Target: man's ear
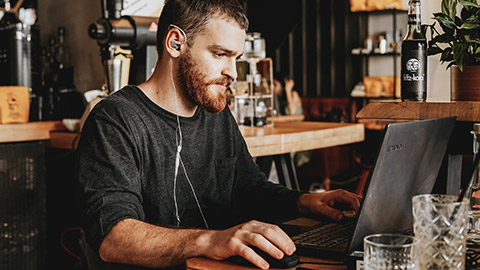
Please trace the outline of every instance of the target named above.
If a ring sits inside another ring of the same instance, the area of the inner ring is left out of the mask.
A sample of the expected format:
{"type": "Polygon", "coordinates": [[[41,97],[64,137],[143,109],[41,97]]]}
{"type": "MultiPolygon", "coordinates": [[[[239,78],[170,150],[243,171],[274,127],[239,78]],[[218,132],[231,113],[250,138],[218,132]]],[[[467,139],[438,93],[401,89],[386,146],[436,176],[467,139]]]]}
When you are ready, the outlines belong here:
{"type": "Polygon", "coordinates": [[[174,28],[171,28],[167,33],[165,41],[165,48],[166,50],[172,58],[176,58],[180,56],[181,53],[185,43],[185,39],[183,35],[178,29],[174,28]]]}

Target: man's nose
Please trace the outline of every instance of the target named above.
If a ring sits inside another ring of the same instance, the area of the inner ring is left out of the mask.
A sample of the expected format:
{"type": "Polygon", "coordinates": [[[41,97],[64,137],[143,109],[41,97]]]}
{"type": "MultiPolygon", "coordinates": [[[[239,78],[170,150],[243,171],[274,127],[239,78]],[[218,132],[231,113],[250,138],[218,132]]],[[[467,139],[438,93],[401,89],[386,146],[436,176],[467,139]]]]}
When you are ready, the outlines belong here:
{"type": "Polygon", "coordinates": [[[236,63],[236,59],[234,57],[233,59],[229,59],[225,66],[223,70],[223,75],[230,77],[234,81],[237,77],[236,63]]]}

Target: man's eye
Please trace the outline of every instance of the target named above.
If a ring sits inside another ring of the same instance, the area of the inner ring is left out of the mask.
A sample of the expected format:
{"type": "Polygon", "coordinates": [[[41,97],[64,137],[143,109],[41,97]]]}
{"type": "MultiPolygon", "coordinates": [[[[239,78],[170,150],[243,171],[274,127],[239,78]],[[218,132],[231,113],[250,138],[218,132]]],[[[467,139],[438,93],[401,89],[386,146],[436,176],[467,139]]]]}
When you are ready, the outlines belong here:
{"type": "Polygon", "coordinates": [[[214,53],[215,57],[220,58],[226,55],[225,53],[214,53]]]}

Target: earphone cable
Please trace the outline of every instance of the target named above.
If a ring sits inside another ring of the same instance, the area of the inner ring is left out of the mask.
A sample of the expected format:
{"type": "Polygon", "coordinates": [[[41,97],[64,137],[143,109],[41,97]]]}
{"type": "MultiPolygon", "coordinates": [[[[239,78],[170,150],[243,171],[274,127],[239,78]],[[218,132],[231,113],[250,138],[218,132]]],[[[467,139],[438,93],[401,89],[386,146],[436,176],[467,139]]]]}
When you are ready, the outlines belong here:
{"type": "Polygon", "coordinates": [[[179,165],[181,164],[185,175],[194,196],[196,203],[205,225],[206,229],[209,229],[209,227],[198,199],[194,188],[189,178],[185,167],[182,159],[180,153],[182,149],[183,141],[183,137],[181,129],[180,120],[178,114],[178,107],[176,89],[175,84],[173,78],[173,68],[172,59],[170,58],[171,81],[174,91],[174,101],[175,109],[177,124],[177,128],[175,131],[175,136],[177,148],[176,154],[175,165],[175,171],[173,187],[174,191],[173,195],[174,199],[175,211],[175,215],[177,222],[177,227],[181,226],[180,225],[180,221],[179,210],[176,195],[176,188],[178,172],[179,165]]]}
{"type": "Polygon", "coordinates": [[[183,140],[180,126],[180,122],[178,114],[178,110],[176,90],[175,85],[173,79],[173,67],[172,60],[170,57],[170,62],[171,80],[174,91],[174,101],[175,109],[177,124],[177,128],[175,131],[175,137],[177,149],[176,148],[175,169],[173,188],[173,194],[175,209],[175,217],[177,221],[177,227],[181,226],[180,225],[180,221],[178,205],[176,195],[176,187],[180,156],[181,146],[183,142],[182,140],[183,140]],[[178,133],[177,131],[178,128],[178,133]]]}
{"type": "Polygon", "coordinates": [[[184,173],[189,184],[193,194],[198,208],[204,222],[206,229],[209,229],[209,227],[203,212],[202,209],[202,208],[196,195],[196,193],[192,184],[189,178],[187,173],[182,159],[180,155],[180,162],[182,166],[184,173]]]}

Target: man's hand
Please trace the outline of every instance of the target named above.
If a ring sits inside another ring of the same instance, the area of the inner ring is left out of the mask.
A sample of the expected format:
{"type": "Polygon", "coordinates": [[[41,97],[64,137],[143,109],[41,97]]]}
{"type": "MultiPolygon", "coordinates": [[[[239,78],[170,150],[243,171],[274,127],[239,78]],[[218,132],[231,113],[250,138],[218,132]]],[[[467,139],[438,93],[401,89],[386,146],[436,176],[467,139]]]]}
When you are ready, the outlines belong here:
{"type": "Polygon", "coordinates": [[[207,235],[198,240],[204,243],[197,243],[205,248],[204,256],[218,260],[222,260],[232,256],[239,255],[243,257],[254,264],[258,267],[264,269],[269,268],[269,264],[261,257],[252,250],[249,246],[256,246],[268,253],[275,258],[280,259],[286,254],[291,255],[296,249],[294,244],[287,234],[282,230],[278,226],[257,221],[252,221],[221,231],[212,231],[207,235]]]}
{"type": "Polygon", "coordinates": [[[304,214],[309,213],[316,215],[324,215],[329,217],[337,221],[343,220],[344,216],[342,211],[334,207],[335,205],[342,204],[346,205],[357,213],[360,206],[361,196],[355,194],[344,190],[338,190],[334,190],[328,191],[321,193],[311,193],[303,194],[298,198],[297,203],[298,208],[300,213],[304,214]]]}

